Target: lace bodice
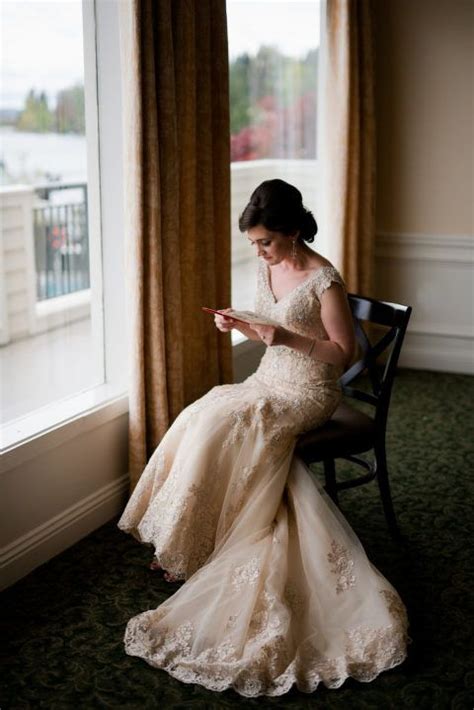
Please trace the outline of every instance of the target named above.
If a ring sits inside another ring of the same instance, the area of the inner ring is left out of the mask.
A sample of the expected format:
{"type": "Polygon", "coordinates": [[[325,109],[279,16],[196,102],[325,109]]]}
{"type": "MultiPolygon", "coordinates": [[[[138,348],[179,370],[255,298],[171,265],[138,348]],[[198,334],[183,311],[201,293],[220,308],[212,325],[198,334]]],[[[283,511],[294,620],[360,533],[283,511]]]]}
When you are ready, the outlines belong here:
{"type": "MultiPolygon", "coordinates": [[[[318,269],[309,277],[276,302],[270,286],[270,274],[269,267],[263,260],[259,259],[255,305],[255,311],[276,321],[286,328],[301,335],[321,339],[329,339],[321,319],[321,306],[320,299],[323,292],[334,282],[341,284],[345,291],[343,279],[333,266],[324,266],[318,269]]],[[[279,388],[297,388],[308,389],[326,387],[333,389],[339,387],[338,380],[342,373],[341,369],[331,364],[325,363],[286,346],[272,346],[267,348],[256,374],[260,380],[279,388]]]]}

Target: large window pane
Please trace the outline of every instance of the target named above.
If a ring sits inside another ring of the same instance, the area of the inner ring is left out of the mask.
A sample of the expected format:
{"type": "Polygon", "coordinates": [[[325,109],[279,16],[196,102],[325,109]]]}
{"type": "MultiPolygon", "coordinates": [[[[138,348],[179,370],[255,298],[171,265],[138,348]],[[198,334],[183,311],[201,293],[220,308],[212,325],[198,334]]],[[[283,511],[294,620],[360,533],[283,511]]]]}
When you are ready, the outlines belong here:
{"type": "Polygon", "coordinates": [[[25,2],[6,1],[0,4],[2,56],[0,107],[0,339],[2,406],[2,423],[10,422],[39,410],[44,411],[44,429],[49,425],[49,406],[104,382],[101,313],[101,285],[94,274],[101,274],[92,256],[100,251],[92,240],[100,239],[99,234],[91,232],[88,135],[95,131],[94,112],[86,113],[82,1],[47,2],[30,0],[25,2]]]}
{"type": "Polygon", "coordinates": [[[297,186],[303,194],[306,206],[313,211],[317,208],[318,182],[317,159],[317,113],[320,0],[227,0],[229,48],[231,135],[232,215],[232,302],[233,307],[252,309],[255,284],[256,259],[254,249],[238,229],[238,217],[254,188],[265,179],[282,178],[297,186]]]}

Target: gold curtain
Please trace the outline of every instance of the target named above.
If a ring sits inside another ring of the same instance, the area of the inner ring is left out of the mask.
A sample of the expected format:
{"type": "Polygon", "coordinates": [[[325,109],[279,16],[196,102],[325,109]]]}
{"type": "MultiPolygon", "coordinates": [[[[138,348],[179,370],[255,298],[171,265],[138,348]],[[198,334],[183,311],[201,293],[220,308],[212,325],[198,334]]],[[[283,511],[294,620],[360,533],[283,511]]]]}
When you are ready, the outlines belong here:
{"type": "Polygon", "coordinates": [[[362,295],[373,296],[374,280],[375,203],[375,159],[374,71],[373,8],[371,0],[326,0],[326,24],[322,45],[321,138],[323,200],[322,211],[327,247],[324,254],[341,270],[349,290],[362,295]]]}
{"type": "Polygon", "coordinates": [[[130,334],[129,472],[132,491],[154,449],[180,411],[215,385],[232,381],[231,339],[215,329],[213,318],[201,311],[201,306],[230,307],[230,173],[227,30],[225,0],[122,0],[120,15],[121,52],[123,97],[127,303],[130,334]]]}

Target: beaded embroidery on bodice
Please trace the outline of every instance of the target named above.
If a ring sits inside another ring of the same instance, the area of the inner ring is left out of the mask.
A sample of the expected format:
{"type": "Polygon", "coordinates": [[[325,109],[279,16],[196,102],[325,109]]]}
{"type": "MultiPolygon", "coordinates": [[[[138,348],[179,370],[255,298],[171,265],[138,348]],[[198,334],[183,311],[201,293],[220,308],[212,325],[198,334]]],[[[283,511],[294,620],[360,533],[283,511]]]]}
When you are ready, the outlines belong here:
{"type": "MultiPolygon", "coordinates": [[[[345,289],[343,279],[334,267],[325,266],[318,269],[309,277],[276,302],[270,287],[269,268],[263,261],[259,260],[255,306],[255,311],[276,321],[289,330],[308,337],[327,340],[328,336],[321,319],[321,295],[334,281],[345,289]]],[[[286,346],[275,345],[267,348],[256,373],[258,379],[279,391],[287,390],[292,393],[296,390],[307,393],[310,400],[317,393],[321,395],[322,390],[333,393],[341,391],[338,382],[341,373],[340,367],[323,362],[286,346]]]]}

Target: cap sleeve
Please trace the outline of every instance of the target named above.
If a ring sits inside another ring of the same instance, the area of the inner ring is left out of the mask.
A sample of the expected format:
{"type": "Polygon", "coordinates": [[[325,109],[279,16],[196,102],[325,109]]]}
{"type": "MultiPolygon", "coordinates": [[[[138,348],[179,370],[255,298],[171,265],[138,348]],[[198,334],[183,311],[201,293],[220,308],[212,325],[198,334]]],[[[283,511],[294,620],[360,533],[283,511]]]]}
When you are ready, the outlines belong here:
{"type": "Polygon", "coordinates": [[[324,266],[317,273],[315,281],[315,292],[318,298],[319,299],[325,290],[330,287],[332,283],[337,283],[341,285],[345,292],[346,292],[345,284],[339,272],[332,266],[324,266]]]}

